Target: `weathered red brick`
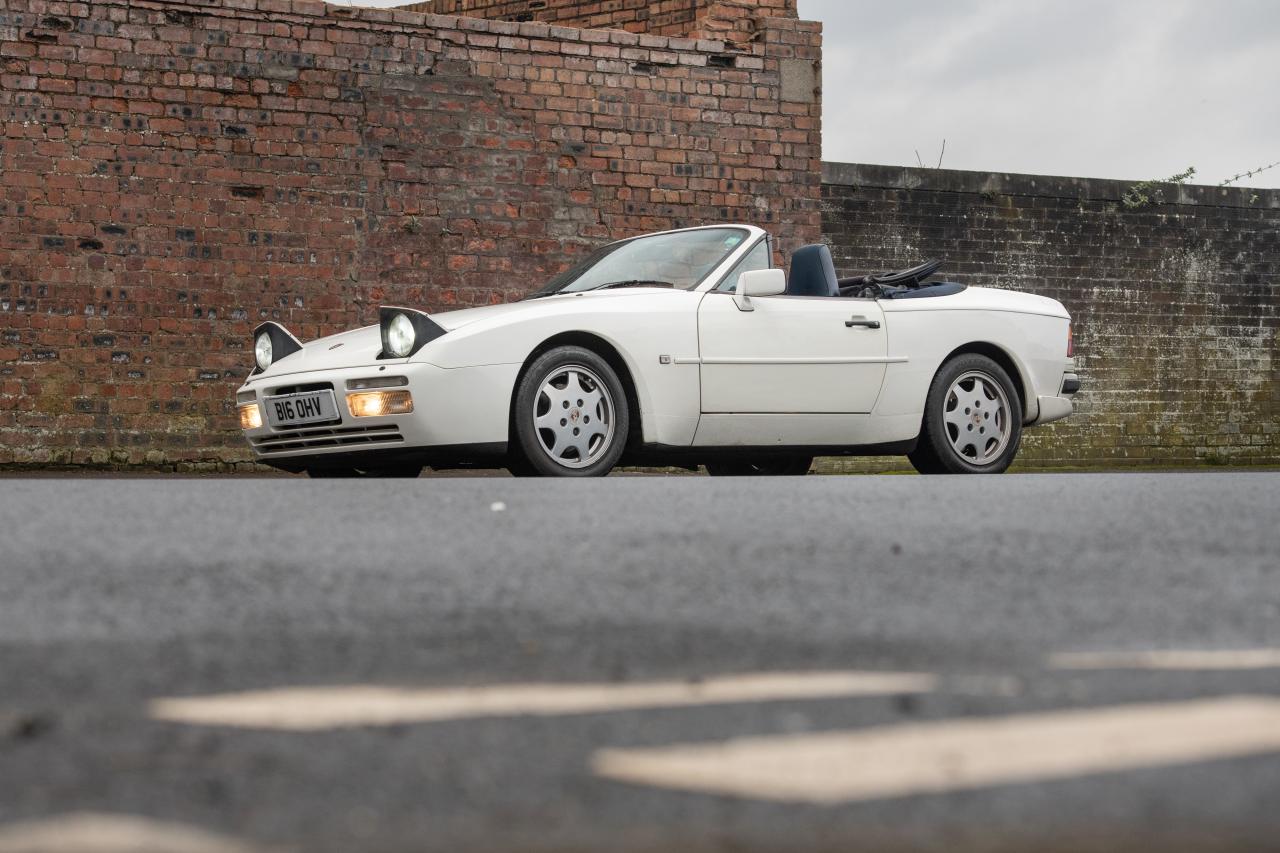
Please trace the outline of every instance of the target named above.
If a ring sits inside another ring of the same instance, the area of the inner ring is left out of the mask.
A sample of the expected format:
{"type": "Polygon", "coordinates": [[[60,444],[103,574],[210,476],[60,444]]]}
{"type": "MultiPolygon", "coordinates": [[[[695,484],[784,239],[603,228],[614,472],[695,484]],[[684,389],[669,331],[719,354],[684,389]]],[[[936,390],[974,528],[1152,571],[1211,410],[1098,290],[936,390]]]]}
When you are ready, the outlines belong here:
{"type": "MultiPolygon", "coordinates": [[[[766,67],[768,39],[742,55],[761,59],[758,69],[706,68],[703,54],[712,43],[564,26],[635,26],[638,6],[553,0],[547,8],[561,16],[526,24],[362,9],[348,14],[308,0],[228,0],[217,5],[169,3],[192,16],[190,26],[138,10],[122,0],[101,0],[76,14],[115,25],[94,36],[63,35],[42,50],[20,41],[0,44],[22,67],[0,75],[0,94],[37,92],[44,102],[5,124],[5,198],[0,201],[0,326],[25,336],[0,345],[14,371],[0,380],[0,418],[28,412],[23,441],[42,453],[63,452],[94,418],[111,418],[100,447],[75,450],[85,464],[245,459],[229,395],[250,364],[248,332],[265,318],[279,319],[307,339],[367,321],[379,301],[412,301],[429,309],[509,299],[603,239],[689,221],[756,218],[758,196],[771,199],[771,224],[786,247],[818,239],[818,184],[803,177],[816,163],[818,103],[771,127],[713,126],[704,112],[777,113],[777,66],[766,67]],[[715,179],[672,173],[689,162],[733,170],[715,179]],[[696,110],[676,106],[669,92],[707,99],[696,110]],[[175,437],[164,426],[179,413],[192,428],[175,437]],[[97,400],[94,412],[76,411],[71,399],[97,400]],[[600,94],[626,92],[624,103],[600,94]],[[88,346],[103,335],[114,343],[88,346]]],[[[657,0],[651,26],[682,36],[707,4],[657,0]]],[[[501,5],[489,3],[471,13],[493,14],[501,5]]]]}

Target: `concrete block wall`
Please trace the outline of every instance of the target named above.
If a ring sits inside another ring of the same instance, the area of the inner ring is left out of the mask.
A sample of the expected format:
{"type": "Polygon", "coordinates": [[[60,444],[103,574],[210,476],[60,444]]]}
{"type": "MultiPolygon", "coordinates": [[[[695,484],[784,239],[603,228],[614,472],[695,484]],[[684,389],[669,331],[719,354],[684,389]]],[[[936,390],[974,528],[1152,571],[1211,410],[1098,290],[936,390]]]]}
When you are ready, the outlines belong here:
{"type": "MultiPolygon", "coordinates": [[[[1077,358],[1083,385],[1072,419],[1026,432],[1020,462],[1025,466],[1280,464],[1280,353],[1276,348],[1280,298],[1280,190],[1164,185],[1149,205],[1130,210],[1121,200],[1133,182],[826,163],[823,174],[823,228],[841,274],[905,267],[930,257],[946,258],[946,276],[968,284],[1026,290],[1059,299],[1073,313],[1077,358]]],[[[896,459],[858,465],[900,466],[896,459]]]]}
{"type": "Polygon", "coordinates": [[[313,0],[0,0],[0,465],[64,464],[226,467],[249,459],[234,418],[233,391],[251,367],[250,331],[263,319],[280,320],[305,340],[375,320],[379,303],[406,303],[434,310],[508,300],[529,291],[595,245],[639,232],[726,220],[755,221],[779,233],[785,250],[820,238],[820,97],[811,80],[821,51],[818,24],[772,17],[748,49],[732,49],[722,41],[327,5],[313,0]]]}

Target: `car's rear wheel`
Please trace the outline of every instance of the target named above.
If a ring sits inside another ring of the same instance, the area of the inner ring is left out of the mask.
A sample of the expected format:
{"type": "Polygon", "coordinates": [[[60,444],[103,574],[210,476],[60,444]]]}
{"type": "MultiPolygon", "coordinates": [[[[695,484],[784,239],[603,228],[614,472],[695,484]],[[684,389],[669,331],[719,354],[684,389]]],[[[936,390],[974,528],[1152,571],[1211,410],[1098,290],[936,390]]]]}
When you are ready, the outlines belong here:
{"type": "Polygon", "coordinates": [[[423,470],[422,466],[405,465],[370,468],[339,467],[309,468],[306,473],[310,478],[319,479],[372,478],[417,478],[423,470]]]}
{"type": "Polygon", "coordinates": [[[707,463],[706,468],[711,476],[799,476],[807,474],[812,465],[813,456],[769,456],[756,458],[721,460],[707,463]]]}
{"type": "Polygon", "coordinates": [[[550,350],[537,358],[524,373],[516,395],[514,419],[516,438],[524,461],[532,471],[544,476],[585,477],[606,475],[617,463],[626,445],[629,427],[629,415],[625,391],[616,373],[604,358],[594,352],[578,346],[562,346],[550,350]]]}
{"type": "Polygon", "coordinates": [[[935,376],[928,395],[922,429],[917,448],[908,455],[913,466],[922,474],[999,473],[1006,471],[1016,455],[1022,431],[1022,409],[1019,395],[1006,371],[992,359],[979,354],[965,354],[948,361],[935,376]]]}

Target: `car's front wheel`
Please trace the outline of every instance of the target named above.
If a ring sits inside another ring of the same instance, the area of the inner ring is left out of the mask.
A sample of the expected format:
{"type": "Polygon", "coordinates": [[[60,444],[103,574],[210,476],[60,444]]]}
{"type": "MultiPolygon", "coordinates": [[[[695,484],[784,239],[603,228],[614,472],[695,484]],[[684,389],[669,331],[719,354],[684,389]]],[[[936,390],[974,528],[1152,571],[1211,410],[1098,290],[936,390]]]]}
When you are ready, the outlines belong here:
{"type": "Polygon", "coordinates": [[[946,362],[936,375],[929,391],[918,446],[908,457],[916,470],[924,474],[1001,473],[1012,463],[1019,447],[1022,428],[1022,410],[1019,396],[1006,371],[992,359],[979,354],[964,354],[946,362]]]}
{"type": "Polygon", "coordinates": [[[625,391],[615,371],[600,355],[582,347],[562,346],[550,350],[537,358],[525,372],[520,382],[515,401],[514,422],[516,437],[524,461],[533,472],[546,476],[583,477],[607,475],[617,463],[625,448],[629,427],[629,415],[625,391]]]}

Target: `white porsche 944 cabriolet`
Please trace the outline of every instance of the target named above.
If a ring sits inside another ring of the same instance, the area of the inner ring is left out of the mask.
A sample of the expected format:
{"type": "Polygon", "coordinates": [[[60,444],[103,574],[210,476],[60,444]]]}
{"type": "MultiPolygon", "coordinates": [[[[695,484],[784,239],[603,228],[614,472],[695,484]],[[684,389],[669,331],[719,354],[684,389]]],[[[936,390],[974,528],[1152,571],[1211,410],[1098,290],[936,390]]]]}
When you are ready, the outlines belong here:
{"type": "Polygon", "coordinates": [[[716,225],[646,235],[606,245],[519,302],[438,313],[382,306],[379,324],[303,344],[277,322],[264,323],[254,331],[255,369],[236,395],[241,425],[258,461],[311,476],[416,476],[425,467],[506,467],[518,474],[600,477],[621,463],[706,468],[713,474],[803,474],[818,455],[904,454],[923,473],[997,473],[1011,465],[1024,429],[1070,415],[1076,389],[1069,314],[1059,302],[1037,295],[933,281],[937,261],[900,272],[839,280],[828,247],[814,244],[793,252],[789,274],[772,267],[773,247],[766,231],[747,225],[716,225]]]}

